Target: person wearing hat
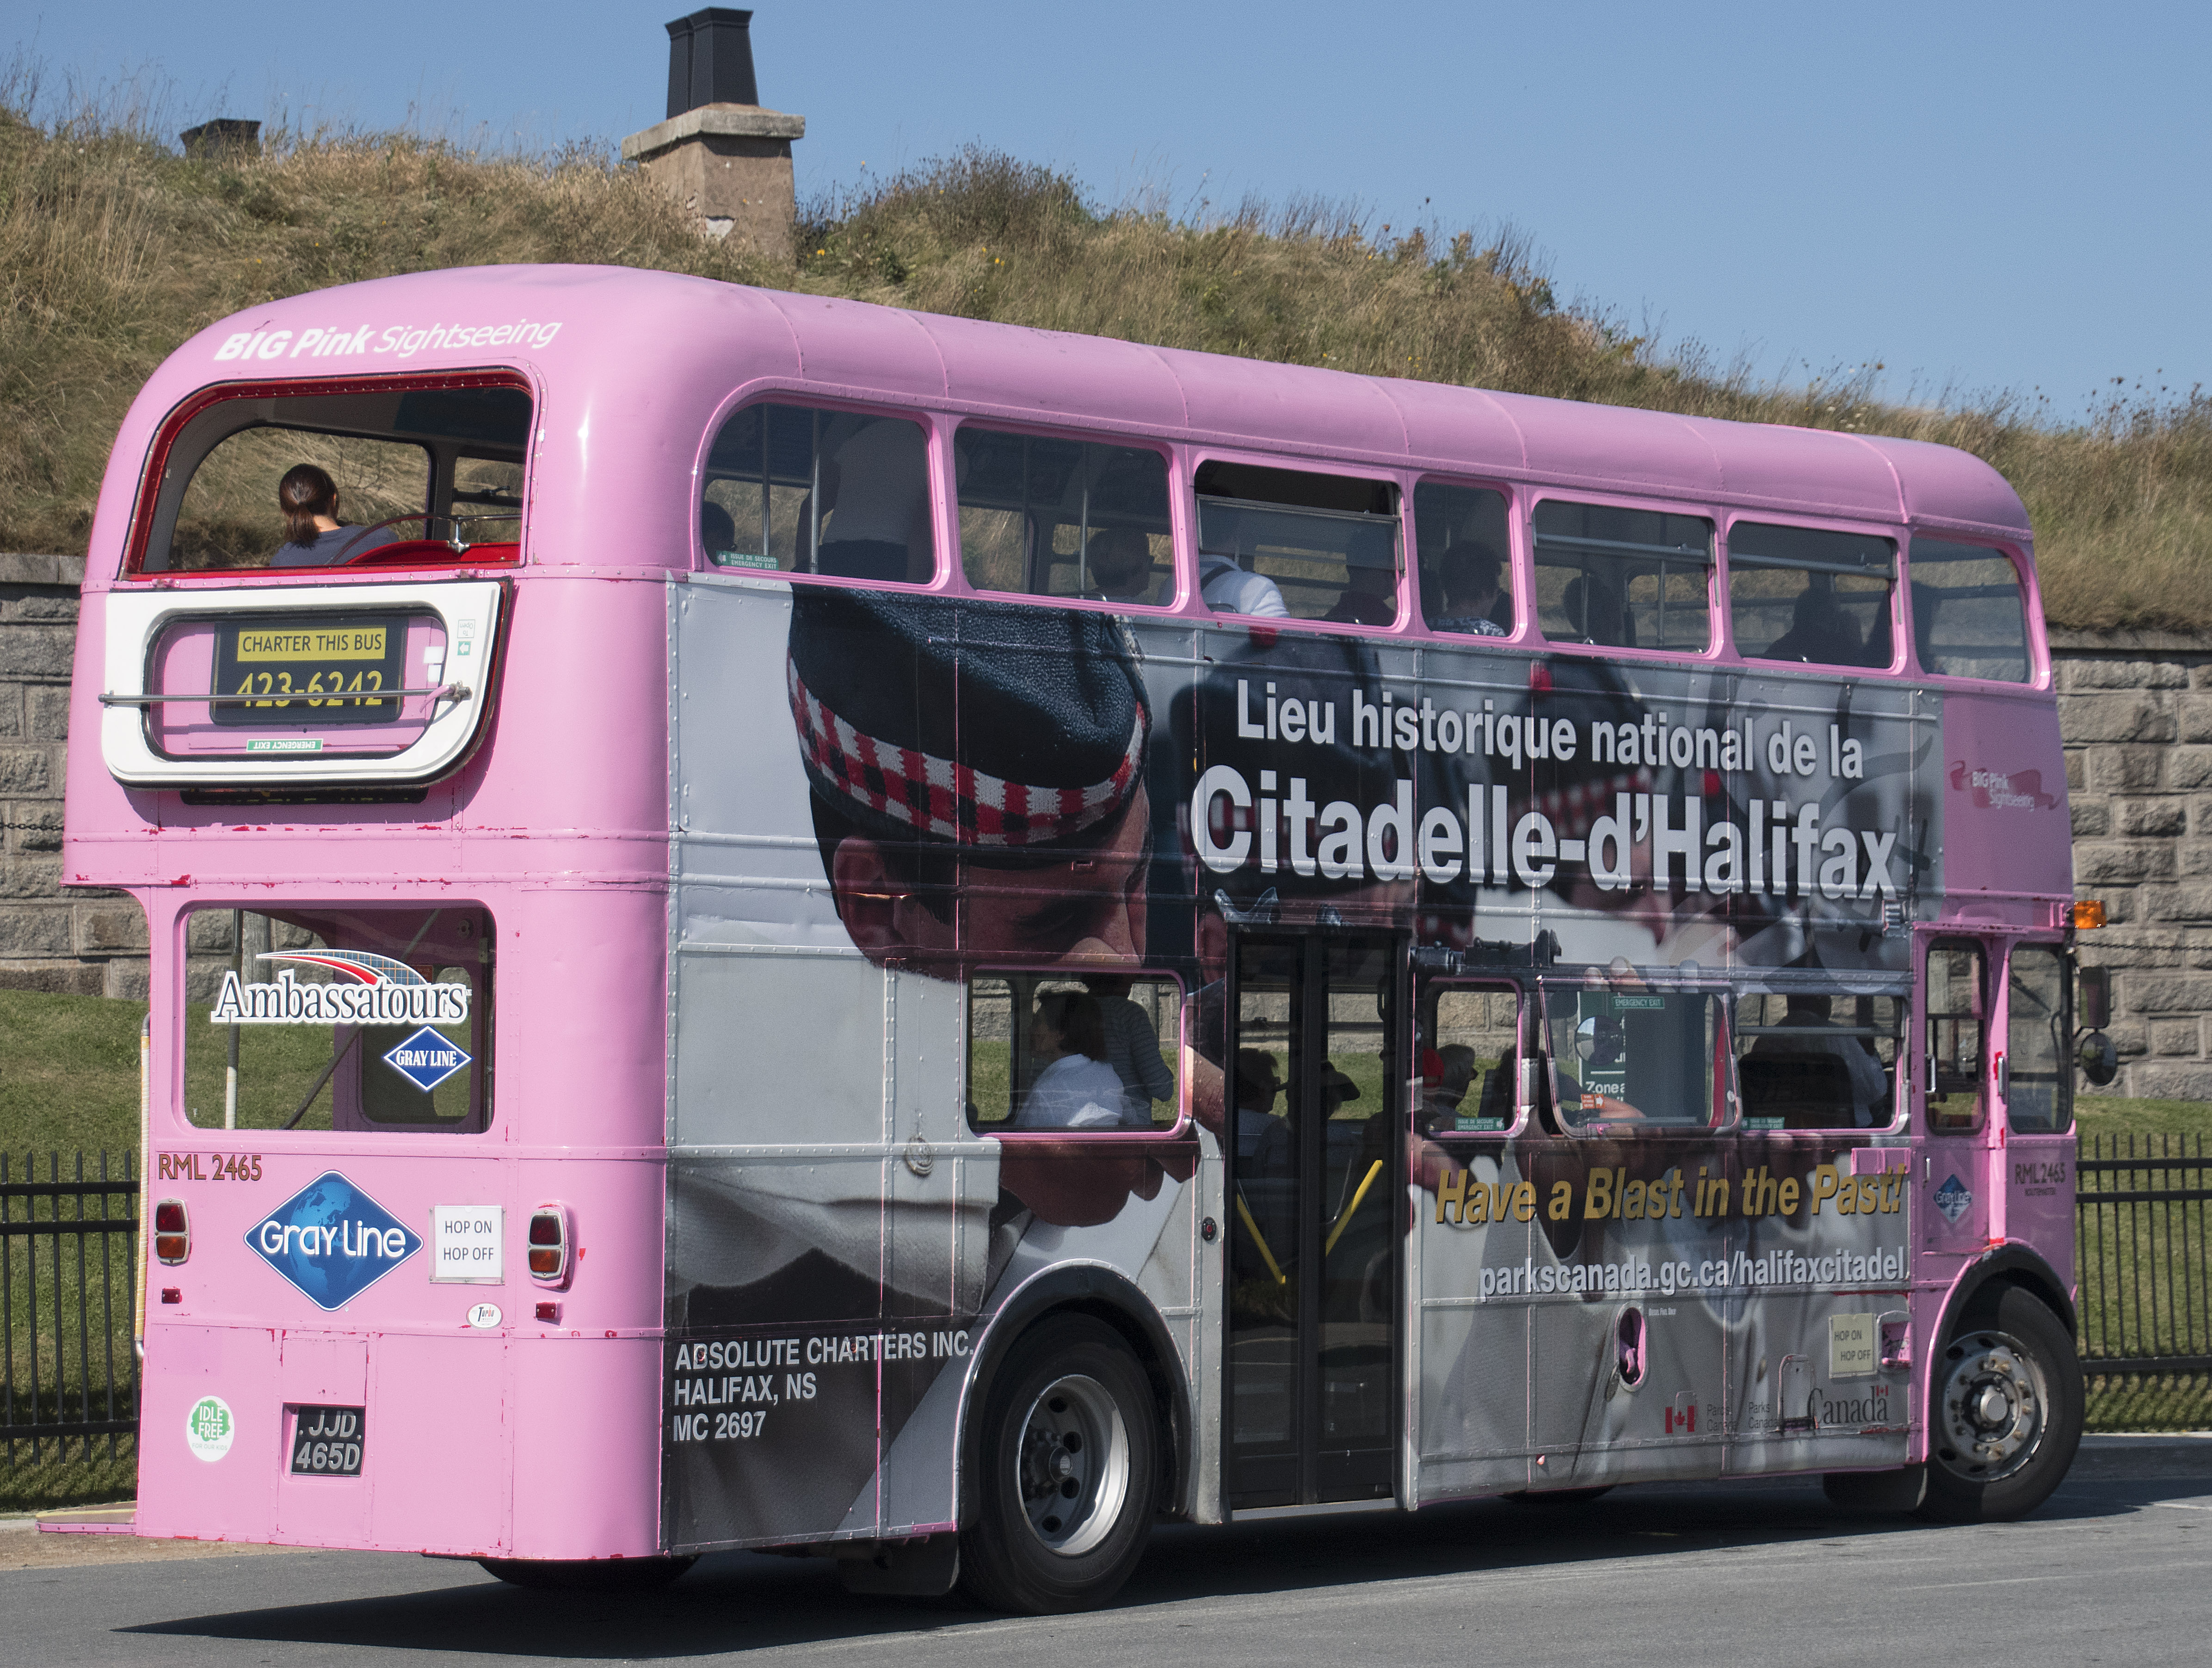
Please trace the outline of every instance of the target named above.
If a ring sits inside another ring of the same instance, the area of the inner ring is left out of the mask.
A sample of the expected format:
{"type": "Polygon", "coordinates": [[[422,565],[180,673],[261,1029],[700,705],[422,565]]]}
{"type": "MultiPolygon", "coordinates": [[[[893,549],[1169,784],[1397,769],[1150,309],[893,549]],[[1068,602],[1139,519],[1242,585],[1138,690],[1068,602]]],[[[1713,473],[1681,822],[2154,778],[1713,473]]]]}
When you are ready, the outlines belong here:
{"type": "Polygon", "coordinates": [[[822,859],[844,928],[871,961],[958,980],[973,963],[999,959],[1140,962],[1144,957],[1151,821],[1144,774],[1152,715],[1142,681],[1119,624],[1106,615],[982,601],[805,589],[793,595],[787,680],[822,859]]]}

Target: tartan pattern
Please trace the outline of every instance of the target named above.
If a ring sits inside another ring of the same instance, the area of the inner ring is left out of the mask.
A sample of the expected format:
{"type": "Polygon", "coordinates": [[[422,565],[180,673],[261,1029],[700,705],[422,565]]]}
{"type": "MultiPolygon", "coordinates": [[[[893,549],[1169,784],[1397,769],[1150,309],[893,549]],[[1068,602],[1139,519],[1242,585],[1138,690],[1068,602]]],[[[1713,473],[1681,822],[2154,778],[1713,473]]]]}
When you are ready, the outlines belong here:
{"type": "Polygon", "coordinates": [[[1146,714],[1140,706],[1125,752],[1110,777],[1086,787],[1062,788],[1015,784],[914,749],[902,748],[859,732],[806,688],[794,662],[787,661],[788,691],[806,769],[817,788],[933,838],[959,846],[1003,849],[1047,844],[1088,829],[1112,816],[1127,798],[1140,767],[1146,735],[1146,714]]]}

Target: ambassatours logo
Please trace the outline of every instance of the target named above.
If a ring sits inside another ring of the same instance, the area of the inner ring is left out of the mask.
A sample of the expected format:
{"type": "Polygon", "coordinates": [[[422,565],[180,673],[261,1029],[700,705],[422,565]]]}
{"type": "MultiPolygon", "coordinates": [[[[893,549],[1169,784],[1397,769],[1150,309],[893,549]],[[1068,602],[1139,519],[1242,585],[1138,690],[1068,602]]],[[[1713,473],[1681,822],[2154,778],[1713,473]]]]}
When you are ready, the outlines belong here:
{"type": "Polygon", "coordinates": [[[290,965],[282,967],[274,983],[246,983],[228,970],[210,1016],[212,1024],[466,1024],[470,1016],[471,987],[462,981],[434,983],[406,962],[372,952],[319,949],[310,950],[262,953],[258,961],[319,967],[343,976],[328,982],[301,983],[290,965]]]}

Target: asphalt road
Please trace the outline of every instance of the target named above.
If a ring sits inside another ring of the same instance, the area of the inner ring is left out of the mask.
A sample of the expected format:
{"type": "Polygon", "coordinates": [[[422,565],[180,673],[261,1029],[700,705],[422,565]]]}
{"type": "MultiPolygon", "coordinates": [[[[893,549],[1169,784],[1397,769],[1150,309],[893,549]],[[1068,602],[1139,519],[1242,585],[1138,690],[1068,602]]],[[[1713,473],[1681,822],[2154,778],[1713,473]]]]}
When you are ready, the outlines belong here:
{"type": "Polygon", "coordinates": [[[1942,1659],[2026,1668],[2048,1665],[2212,1662],[2212,1443],[2113,1439],[2086,1450],[2060,1495],[2027,1523],[1962,1529],[1835,1515],[1815,1485],[1629,1489],[1578,1509],[1486,1502],[1422,1513],[1278,1520],[1218,1530],[1165,1529],[1114,1609],[1074,1618],[1007,1619],[939,1602],[853,1598],[822,1563],[732,1554],[708,1559],[664,1593],[627,1599],[551,1598],[506,1587],[470,1566],[400,1556],[304,1552],[248,1556],[76,1541],[84,1562],[21,1567],[20,1531],[0,1535],[0,1664],[450,1664],[569,1660],[932,1665],[1155,1668],[1168,1655],[1228,1667],[1297,1662],[1585,1665],[1898,1664],[1942,1659]]]}

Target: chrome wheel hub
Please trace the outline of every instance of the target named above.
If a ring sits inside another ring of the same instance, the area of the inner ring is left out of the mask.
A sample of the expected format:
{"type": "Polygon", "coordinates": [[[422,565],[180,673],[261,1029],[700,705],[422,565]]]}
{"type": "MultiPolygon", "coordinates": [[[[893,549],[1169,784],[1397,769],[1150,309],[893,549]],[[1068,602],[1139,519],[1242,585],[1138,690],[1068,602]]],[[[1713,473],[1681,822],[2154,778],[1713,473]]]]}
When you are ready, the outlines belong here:
{"type": "Polygon", "coordinates": [[[1996,1482],[2021,1470],[2033,1457],[2044,1434],[2046,1392],[2042,1373],[2033,1358],[2017,1340],[1997,1331],[1978,1331],[1955,1339],[1946,1354],[1938,1404],[1938,1460],[1954,1474],[1977,1483],[1996,1482]]]}
{"type": "Polygon", "coordinates": [[[1107,1388],[1087,1375],[1073,1374],[1054,1382],[1032,1403],[1021,1434],[1018,1483],[1024,1513],[1037,1539],[1054,1551],[1070,1557],[1090,1550],[1103,1539],[1117,1519],[1129,1487],[1129,1439],[1118,1407],[1107,1388]]]}

